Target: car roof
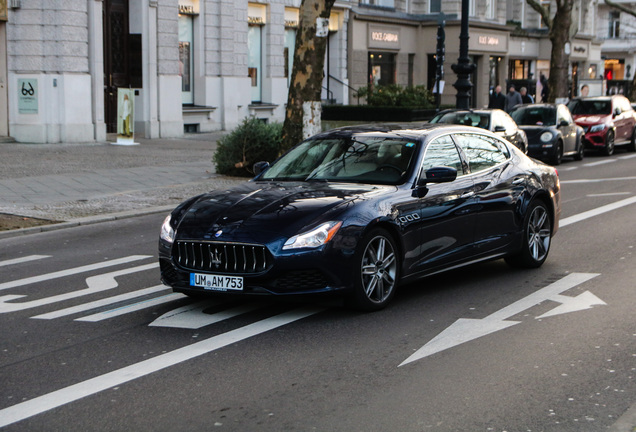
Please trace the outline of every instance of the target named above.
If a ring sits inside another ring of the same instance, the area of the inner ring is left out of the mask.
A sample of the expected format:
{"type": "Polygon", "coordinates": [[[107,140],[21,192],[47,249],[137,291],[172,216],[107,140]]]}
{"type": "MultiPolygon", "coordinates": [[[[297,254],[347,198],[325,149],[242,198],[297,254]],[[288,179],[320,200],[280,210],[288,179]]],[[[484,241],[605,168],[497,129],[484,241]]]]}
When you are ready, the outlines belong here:
{"type": "Polygon", "coordinates": [[[456,109],[448,109],[441,111],[435,115],[437,115],[451,113],[459,113],[463,112],[470,113],[485,114],[489,114],[496,111],[500,111],[504,112],[503,110],[497,109],[484,108],[480,109],[458,109],[454,108],[456,109]]]}
{"type": "Polygon", "coordinates": [[[468,131],[481,133],[488,132],[483,129],[469,126],[451,124],[435,123],[423,123],[418,125],[410,124],[378,124],[347,126],[326,131],[313,136],[312,139],[321,139],[337,137],[344,138],[348,138],[355,135],[382,136],[393,136],[397,138],[423,139],[429,135],[438,135],[439,133],[454,132],[464,132],[468,131]]]}

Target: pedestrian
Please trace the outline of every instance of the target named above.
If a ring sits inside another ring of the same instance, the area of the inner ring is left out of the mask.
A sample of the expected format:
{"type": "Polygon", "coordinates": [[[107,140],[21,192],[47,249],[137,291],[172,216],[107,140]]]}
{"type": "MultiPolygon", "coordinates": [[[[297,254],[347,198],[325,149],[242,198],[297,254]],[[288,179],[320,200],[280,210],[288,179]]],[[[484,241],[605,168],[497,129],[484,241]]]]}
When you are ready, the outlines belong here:
{"type": "Polygon", "coordinates": [[[547,103],[548,101],[550,90],[548,85],[548,81],[545,75],[541,74],[540,79],[542,86],[541,96],[541,100],[543,103],[547,103]]]}
{"type": "Polygon", "coordinates": [[[510,85],[508,94],[505,97],[505,111],[508,113],[517,105],[523,104],[521,96],[516,90],[514,85],[510,85]]]}
{"type": "Polygon", "coordinates": [[[500,85],[497,85],[494,90],[490,97],[489,101],[488,108],[497,109],[504,109],[506,100],[504,95],[501,93],[502,89],[500,85]]]}
{"type": "Polygon", "coordinates": [[[527,93],[527,88],[525,87],[521,87],[520,89],[520,93],[523,105],[524,104],[532,104],[534,103],[534,99],[531,95],[527,93]]]}

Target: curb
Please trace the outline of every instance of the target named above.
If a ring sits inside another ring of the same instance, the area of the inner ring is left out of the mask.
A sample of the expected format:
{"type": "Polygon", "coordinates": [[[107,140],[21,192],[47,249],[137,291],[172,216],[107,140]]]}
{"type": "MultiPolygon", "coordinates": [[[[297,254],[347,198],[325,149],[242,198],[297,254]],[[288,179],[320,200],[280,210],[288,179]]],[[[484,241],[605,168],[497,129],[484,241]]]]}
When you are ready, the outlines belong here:
{"type": "Polygon", "coordinates": [[[34,227],[18,229],[14,230],[0,231],[0,240],[19,236],[59,230],[69,228],[119,220],[159,213],[169,213],[175,208],[174,204],[169,206],[162,206],[150,207],[146,209],[135,210],[99,215],[74,219],[59,223],[34,227]]]}

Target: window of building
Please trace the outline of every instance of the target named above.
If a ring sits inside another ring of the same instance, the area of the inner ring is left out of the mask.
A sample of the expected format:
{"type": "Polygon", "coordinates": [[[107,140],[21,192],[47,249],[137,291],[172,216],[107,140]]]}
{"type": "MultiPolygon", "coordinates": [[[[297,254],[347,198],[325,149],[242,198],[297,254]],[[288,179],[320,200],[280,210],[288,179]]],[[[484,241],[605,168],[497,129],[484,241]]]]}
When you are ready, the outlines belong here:
{"type": "Polygon", "coordinates": [[[284,73],[287,80],[287,84],[289,88],[292,72],[295,47],[296,35],[299,19],[299,10],[295,8],[285,8],[285,25],[284,48],[284,73]]]}
{"type": "Polygon", "coordinates": [[[360,0],[360,4],[364,4],[369,5],[384,7],[393,8],[395,7],[395,0],[360,0]]]}
{"type": "Polygon", "coordinates": [[[441,11],[441,0],[430,0],[429,5],[429,12],[432,13],[440,13],[441,11]]]}
{"type": "Polygon", "coordinates": [[[485,15],[486,19],[494,19],[495,17],[496,4],[496,0],[486,0],[486,6],[485,15]]]}
{"type": "Polygon", "coordinates": [[[182,104],[194,104],[193,73],[193,15],[180,15],[179,16],[179,72],[182,79],[182,104]]]}
{"type": "Polygon", "coordinates": [[[263,5],[250,3],[248,6],[248,22],[249,26],[248,31],[248,75],[250,79],[251,87],[251,102],[262,102],[263,53],[263,47],[262,28],[265,24],[266,12],[266,7],[263,5]]]}
{"type": "Polygon", "coordinates": [[[608,21],[609,25],[609,31],[608,38],[618,38],[620,35],[620,11],[609,11],[609,17],[608,21]]]}
{"type": "Polygon", "coordinates": [[[382,52],[369,52],[368,63],[368,68],[369,84],[374,86],[381,85],[396,84],[396,71],[395,62],[396,56],[394,53],[382,52]]]}

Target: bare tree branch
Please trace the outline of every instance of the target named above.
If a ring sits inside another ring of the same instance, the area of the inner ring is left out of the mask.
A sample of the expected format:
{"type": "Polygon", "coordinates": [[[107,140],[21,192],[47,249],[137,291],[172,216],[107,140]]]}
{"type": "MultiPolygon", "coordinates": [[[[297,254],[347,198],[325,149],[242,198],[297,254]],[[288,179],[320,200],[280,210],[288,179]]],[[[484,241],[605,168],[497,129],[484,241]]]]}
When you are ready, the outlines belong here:
{"type": "Polygon", "coordinates": [[[622,4],[620,4],[610,0],[604,0],[605,4],[611,7],[615,8],[619,10],[635,17],[636,17],[636,10],[633,10],[629,8],[622,4]]]}
{"type": "Polygon", "coordinates": [[[526,0],[527,4],[531,6],[531,8],[535,10],[540,15],[543,22],[547,27],[548,29],[552,30],[552,19],[550,18],[549,11],[541,5],[538,1],[534,0],[526,0]]]}

